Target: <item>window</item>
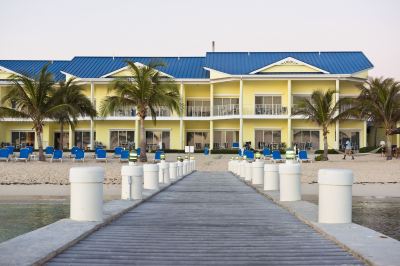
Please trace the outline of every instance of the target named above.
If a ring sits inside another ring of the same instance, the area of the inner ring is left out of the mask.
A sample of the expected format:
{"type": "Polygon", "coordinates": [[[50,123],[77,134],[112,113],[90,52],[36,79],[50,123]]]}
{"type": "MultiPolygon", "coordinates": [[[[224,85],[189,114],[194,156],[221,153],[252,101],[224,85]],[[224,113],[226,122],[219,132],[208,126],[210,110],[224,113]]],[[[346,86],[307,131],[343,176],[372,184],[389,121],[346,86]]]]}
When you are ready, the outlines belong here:
{"type": "Polygon", "coordinates": [[[340,147],[341,149],[345,149],[346,144],[347,140],[350,140],[351,144],[353,149],[358,150],[360,146],[360,133],[359,131],[349,130],[340,130],[339,135],[340,140],[339,141],[340,147]]]}
{"type": "Polygon", "coordinates": [[[234,143],[238,142],[239,138],[239,131],[231,130],[215,130],[214,133],[214,139],[213,148],[216,149],[227,149],[232,148],[233,144],[234,143]]]}
{"type": "Polygon", "coordinates": [[[110,130],[110,148],[112,149],[119,146],[124,147],[126,147],[133,146],[135,139],[135,132],[132,130],[110,130]]]}
{"type": "MultiPolygon", "coordinates": [[[[76,146],[85,149],[90,145],[90,131],[75,131],[75,133],[74,146],[76,146]]],[[[96,139],[96,132],[94,132],[94,142],[96,139]]]]}
{"type": "Polygon", "coordinates": [[[35,133],[32,131],[12,131],[11,134],[11,141],[12,145],[19,148],[19,147],[27,145],[28,146],[34,146],[35,144],[35,133]]]}
{"type": "Polygon", "coordinates": [[[199,117],[210,116],[210,101],[208,100],[188,100],[187,102],[186,113],[187,111],[187,116],[195,116],[199,117]]]}
{"type": "Polygon", "coordinates": [[[287,109],[282,107],[282,97],[280,96],[256,96],[255,99],[255,114],[258,115],[279,115],[285,113],[287,109]]]}
{"type": "Polygon", "coordinates": [[[264,147],[268,147],[274,149],[278,148],[280,146],[281,142],[281,131],[279,130],[255,130],[255,144],[258,149],[263,149],[264,147]]]}
{"type": "Polygon", "coordinates": [[[194,146],[196,150],[200,150],[206,148],[204,147],[209,147],[210,139],[209,132],[187,132],[186,137],[186,142],[188,146],[194,146]]]}
{"type": "MultiPolygon", "coordinates": [[[[56,149],[60,149],[61,139],[61,133],[59,132],[55,132],[54,135],[54,146],[56,149]]],[[[68,149],[69,147],[69,132],[63,132],[63,149],[68,149]]]]}
{"type": "Polygon", "coordinates": [[[214,98],[214,104],[213,108],[214,112],[214,116],[234,115],[238,115],[239,113],[239,99],[237,98],[214,98]]]}
{"type": "Polygon", "coordinates": [[[320,149],[320,144],[319,146],[320,140],[320,135],[318,130],[293,130],[293,144],[298,145],[296,146],[300,149],[312,149],[316,150],[320,149]]]}
{"type": "Polygon", "coordinates": [[[170,132],[168,131],[146,131],[146,145],[148,150],[152,151],[156,150],[160,148],[160,144],[161,142],[162,149],[170,149],[170,132]]]}

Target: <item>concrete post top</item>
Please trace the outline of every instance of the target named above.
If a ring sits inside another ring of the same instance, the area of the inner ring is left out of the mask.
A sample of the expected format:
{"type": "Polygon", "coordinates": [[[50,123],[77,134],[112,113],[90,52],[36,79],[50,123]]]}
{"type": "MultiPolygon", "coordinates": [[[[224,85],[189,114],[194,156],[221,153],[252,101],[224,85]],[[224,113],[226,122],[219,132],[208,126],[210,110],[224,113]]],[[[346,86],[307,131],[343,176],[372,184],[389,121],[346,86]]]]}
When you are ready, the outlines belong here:
{"type": "Polygon", "coordinates": [[[170,167],[170,163],[167,162],[163,162],[161,165],[161,167],[165,168],[169,168],[170,167]]]}
{"type": "Polygon", "coordinates": [[[177,162],[170,162],[169,164],[171,168],[177,167],[177,162]]]}
{"type": "Polygon", "coordinates": [[[183,162],[179,161],[177,163],[178,166],[183,165],[183,162]]]}
{"type": "Polygon", "coordinates": [[[279,173],[282,174],[297,174],[301,172],[301,167],[299,163],[294,163],[292,164],[280,164],[279,167],[279,173]]]}
{"type": "Polygon", "coordinates": [[[264,162],[260,160],[257,161],[257,160],[251,164],[253,167],[259,168],[263,168],[264,166],[264,162]]]}
{"type": "Polygon", "coordinates": [[[241,164],[247,164],[250,163],[246,160],[242,160],[241,164]]]}
{"type": "Polygon", "coordinates": [[[278,172],[279,170],[279,165],[275,164],[264,164],[264,171],[273,172],[278,172]]]}
{"type": "Polygon", "coordinates": [[[105,171],[103,167],[72,167],[70,170],[69,179],[70,183],[102,183],[104,179],[105,171]]]}
{"type": "Polygon", "coordinates": [[[146,171],[150,172],[155,171],[159,171],[159,167],[158,164],[144,164],[143,166],[143,170],[146,171]]]}
{"type": "Polygon", "coordinates": [[[244,167],[252,167],[252,163],[248,163],[244,165],[246,166],[244,167]]]}
{"type": "Polygon", "coordinates": [[[318,182],[319,184],[330,185],[336,185],[351,186],[353,183],[353,171],[349,169],[320,169],[318,172],[318,182]]]}
{"type": "Polygon", "coordinates": [[[143,166],[135,165],[129,165],[127,166],[122,166],[121,171],[121,175],[130,176],[142,176],[143,174],[143,166]]]}

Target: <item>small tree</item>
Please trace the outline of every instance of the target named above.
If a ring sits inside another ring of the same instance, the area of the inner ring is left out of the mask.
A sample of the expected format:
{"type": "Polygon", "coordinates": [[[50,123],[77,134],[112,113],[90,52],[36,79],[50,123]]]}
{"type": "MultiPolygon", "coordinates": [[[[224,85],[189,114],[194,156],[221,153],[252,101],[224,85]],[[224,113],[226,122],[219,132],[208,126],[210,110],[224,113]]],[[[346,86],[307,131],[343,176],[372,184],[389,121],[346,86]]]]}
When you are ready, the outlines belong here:
{"type": "Polygon", "coordinates": [[[362,117],[366,118],[373,122],[375,126],[383,125],[385,131],[386,141],[386,155],[388,160],[392,159],[391,148],[391,134],[396,125],[400,120],[400,83],[391,78],[369,78],[365,83],[360,86],[360,94],[356,102],[357,104],[355,108],[358,110],[362,117]]]}
{"type": "Polygon", "coordinates": [[[294,111],[292,115],[302,115],[306,117],[310,120],[318,124],[318,126],[322,127],[323,139],[324,145],[323,160],[328,160],[328,144],[327,137],[329,133],[328,126],[335,124],[339,120],[348,117],[351,113],[349,110],[345,111],[340,110],[340,105],[351,101],[348,99],[341,99],[337,102],[335,102],[335,90],[329,90],[325,92],[317,90],[311,94],[311,98],[309,99],[306,98],[300,101],[297,108],[294,111]]]}
{"type": "Polygon", "coordinates": [[[145,66],[136,66],[134,62],[130,61],[126,61],[128,67],[133,77],[117,79],[109,89],[114,95],[108,96],[102,102],[100,111],[102,116],[106,116],[120,108],[125,108],[135,106],[137,111],[137,115],[140,120],[140,160],[143,162],[147,161],[146,150],[146,142],[144,121],[149,110],[154,122],[156,119],[156,109],[160,107],[165,107],[170,110],[174,110],[179,113],[181,112],[179,89],[174,80],[170,77],[162,76],[160,72],[155,69],[158,67],[166,66],[162,63],[152,62],[145,66]]]}

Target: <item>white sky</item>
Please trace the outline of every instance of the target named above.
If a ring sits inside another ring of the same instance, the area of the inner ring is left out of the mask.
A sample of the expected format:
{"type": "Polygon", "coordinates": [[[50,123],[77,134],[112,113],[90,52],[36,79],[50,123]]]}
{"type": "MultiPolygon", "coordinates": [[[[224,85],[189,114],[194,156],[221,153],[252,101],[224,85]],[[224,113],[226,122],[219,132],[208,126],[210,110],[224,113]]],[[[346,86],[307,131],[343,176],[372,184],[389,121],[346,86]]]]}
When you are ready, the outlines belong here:
{"type": "Polygon", "coordinates": [[[362,50],[375,66],[372,75],[394,77],[400,81],[400,1],[392,0],[336,0],[332,1],[302,0],[242,0],[153,0],[149,1],[123,0],[13,0],[1,2],[0,8],[0,59],[71,59],[74,55],[157,56],[202,56],[211,49],[211,41],[216,40],[216,51],[319,51],[362,50]]]}

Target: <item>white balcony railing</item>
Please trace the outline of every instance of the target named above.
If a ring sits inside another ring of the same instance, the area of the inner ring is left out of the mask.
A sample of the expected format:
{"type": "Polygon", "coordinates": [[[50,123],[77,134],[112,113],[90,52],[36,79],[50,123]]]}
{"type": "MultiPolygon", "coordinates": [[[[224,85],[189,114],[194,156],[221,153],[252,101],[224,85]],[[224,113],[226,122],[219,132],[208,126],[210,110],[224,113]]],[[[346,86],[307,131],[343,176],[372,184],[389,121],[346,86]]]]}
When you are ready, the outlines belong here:
{"type": "Polygon", "coordinates": [[[209,117],[210,115],[210,107],[208,106],[187,106],[186,109],[186,115],[189,117],[209,117]]]}
{"type": "Polygon", "coordinates": [[[287,114],[287,108],[283,106],[280,104],[256,104],[253,106],[244,106],[244,114],[247,115],[283,115],[287,114]]]}
{"type": "Polygon", "coordinates": [[[239,105],[237,104],[232,104],[228,105],[215,105],[213,109],[213,115],[216,116],[226,116],[235,115],[239,115],[239,105]]]}
{"type": "MultiPolygon", "coordinates": [[[[136,107],[128,107],[126,108],[122,108],[115,111],[112,115],[112,116],[117,117],[135,117],[136,115],[136,107]]],[[[158,117],[163,117],[170,116],[171,114],[170,110],[168,108],[164,107],[159,107],[155,109],[156,115],[158,117]]],[[[151,113],[149,109],[147,112],[147,117],[151,117],[151,113]]]]}

